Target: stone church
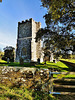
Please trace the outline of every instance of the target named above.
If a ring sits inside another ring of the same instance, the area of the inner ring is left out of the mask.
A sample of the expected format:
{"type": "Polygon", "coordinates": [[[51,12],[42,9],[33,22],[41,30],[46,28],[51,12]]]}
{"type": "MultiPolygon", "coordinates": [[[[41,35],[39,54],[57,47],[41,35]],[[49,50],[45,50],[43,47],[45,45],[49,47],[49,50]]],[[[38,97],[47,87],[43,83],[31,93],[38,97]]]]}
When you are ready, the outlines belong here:
{"type": "Polygon", "coordinates": [[[41,41],[37,42],[35,42],[36,33],[41,27],[41,23],[39,22],[35,22],[31,17],[31,19],[20,22],[18,22],[18,33],[17,38],[16,53],[16,61],[19,62],[21,57],[23,60],[24,58],[24,62],[37,62],[37,59],[40,58],[40,62],[43,62],[43,53],[42,55],[41,50],[42,44],[41,46],[41,41]]]}

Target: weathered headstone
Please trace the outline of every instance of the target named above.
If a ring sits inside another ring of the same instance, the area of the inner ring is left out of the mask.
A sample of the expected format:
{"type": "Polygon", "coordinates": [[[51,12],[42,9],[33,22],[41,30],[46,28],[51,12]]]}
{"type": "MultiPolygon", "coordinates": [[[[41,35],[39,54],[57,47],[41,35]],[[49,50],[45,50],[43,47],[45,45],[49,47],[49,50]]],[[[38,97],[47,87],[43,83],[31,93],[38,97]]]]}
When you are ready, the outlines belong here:
{"type": "Polygon", "coordinates": [[[9,63],[9,58],[7,58],[7,63],[9,63]]]}
{"type": "Polygon", "coordinates": [[[20,65],[23,65],[24,63],[24,59],[22,58],[20,58],[20,65]]]}
{"type": "Polygon", "coordinates": [[[40,58],[37,59],[38,63],[39,65],[40,63],[40,58]]]}

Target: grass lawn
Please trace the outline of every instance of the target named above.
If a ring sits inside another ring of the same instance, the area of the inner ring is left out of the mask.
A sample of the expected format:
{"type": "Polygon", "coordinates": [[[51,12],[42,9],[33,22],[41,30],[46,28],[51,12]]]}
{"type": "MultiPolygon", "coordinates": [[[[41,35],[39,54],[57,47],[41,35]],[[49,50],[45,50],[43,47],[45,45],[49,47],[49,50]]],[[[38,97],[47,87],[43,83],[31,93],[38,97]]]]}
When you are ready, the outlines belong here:
{"type": "Polygon", "coordinates": [[[62,60],[70,62],[75,63],[75,59],[60,59],[62,60]]]}
{"type": "Polygon", "coordinates": [[[39,67],[44,68],[52,68],[56,69],[61,72],[65,72],[63,71],[67,72],[68,70],[68,66],[67,66],[63,63],[59,61],[60,62],[55,63],[51,62],[47,62],[47,64],[45,66],[43,63],[39,65],[36,65],[36,67],[41,68],[39,67]]]}
{"type": "Polygon", "coordinates": [[[8,62],[0,59],[0,66],[11,66],[15,67],[13,66],[24,67],[35,67],[33,66],[29,63],[24,63],[24,65],[20,65],[20,63],[16,62],[9,62],[9,64],[7,63],[8,62]]]}
{"type": "Polygon", "coordinates": [[[45,66],[44,62],[40,64],[35,64],[35,65],[28,63],[24,63],[24,65],[21,65],[17,62],[10,62],[9,64],[5,61],[4,60],[0,60],[0,66],[11,66],[15,67],[13,66],[23,67],[27,67],[40,68],[54,68],[60,71],[67,71],[68,70],[68,66],[67,66],[63,63],[59,61],[60,62],[55,63],[51,62],[47,62],[45,66]]]}
{"type": "Polygon", "coordinates": [[[0,63],[6,63],[8,62],[0,59],[0,63]]]}
{"type": "Polygon", "coordinates": [[[66,78],[75,78],[75,74],[71,75],[69,74],[64,77],[66,78]]]}
{"type": "Polygon", "coordinates": [[[46,93],[45,93],[41,91],[28,90],[23,87],[21,88],[10,88],[1,84],[0,85],[0,100],[42,100],[43,97],[43,100],[58,100],[56,99],[51,95],[46,93]]]}
{"type": "Polygon", "coordinates": [[[65,78],[75,79],[75,74],[69,74],[65,75],[59,74],[58,75],[54,74],[53,77],[56,78],[60,79],[65,78]]]}

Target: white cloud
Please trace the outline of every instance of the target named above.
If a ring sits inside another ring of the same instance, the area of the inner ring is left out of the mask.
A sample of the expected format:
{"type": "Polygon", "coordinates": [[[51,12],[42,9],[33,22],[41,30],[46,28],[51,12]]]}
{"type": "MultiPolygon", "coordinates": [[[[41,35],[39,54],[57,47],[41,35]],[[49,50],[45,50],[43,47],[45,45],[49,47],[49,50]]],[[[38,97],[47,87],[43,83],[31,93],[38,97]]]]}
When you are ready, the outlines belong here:
{"type": "Polygon", "coordinates": [[[1,45],[6,46],[10,46],[14,44],[11,44],[0,42],[1,45]]]}
{"type": "Polygon", "coordinates": [[[1,33],[0,31],[0,48],[2,48],[2,49],[7,46],[11,46],[16,47],[16,36],[15,36],[11,33],[10,35],[10,32],[6,32],[2,31],[1,33]]]}

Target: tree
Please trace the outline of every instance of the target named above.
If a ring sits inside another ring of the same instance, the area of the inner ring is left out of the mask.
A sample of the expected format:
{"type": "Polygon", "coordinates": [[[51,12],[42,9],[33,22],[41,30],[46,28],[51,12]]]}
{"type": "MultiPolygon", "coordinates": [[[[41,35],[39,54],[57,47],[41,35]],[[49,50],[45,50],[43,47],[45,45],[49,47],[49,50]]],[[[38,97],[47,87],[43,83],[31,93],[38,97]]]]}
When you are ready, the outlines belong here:
{"type": "Polygon", "coordinates": [[[50,22],[51,24],[53,20],[56,24],[57,21],[60,21],[62,23],[68,24],[68,27],[70,25],[75,26],[75,25],[74,21],[75,23],[74,17],[75,19],[74,13],[75,15],[75,1],[73,0],[41,0],[42,4],[42,6],[47,8],[48,12],[44,17],[45,17],[46,24],[49,25],[50,25],[50,22]]]}
{"type": "Polygon", "coordinates": [[[44,52],[44,56],[48,56],[51,60],[52,62],[53,58],[53,54],[54,54],[54,58],[56,58],[56,60],[59,56],[61,47],[60,49],[60,47],[57,49],[58,44],[57,39],[59,39],[59,37],[57,37],[57,32],[54,32],[47,28],[42,28],[37,32],[36,37],[36,42],[40,40],[41,38],[45,39],[43,41],[44,47],[42,47],[42,49],[44,52]],[[58,55],[58,56],[55,55],[59,54],[58,55]]]}
{"type": "Polygon", "coordinates": [[[39,30],[36,36],[36,40],[40,39],[42,36],[43,35],[49,33],[50,35],[50,42],[53,46],[55,49],[55,47],[59,50],[65,50],[66,47],[69,47],[75,45],[75,36],[74,31],[75,33],[74,27],[75,29],[75,22],[74,24],[75,20],[74,21],[75,17],[74,15],[75,13],[74,9],[75,5],[75,4],[74,0],[41,0],[42,4],[42,6],[47,8],[47,12],[48,11],[46,15],[44,16],[47,27],[43,29],[39,30]]]}
{"type": "Polygon", "coordinates": [[[0,59],[2,59],[4,53],[3,53],[1,49],[0,50],[0,59]]]}
{"type": "Polygon", "coordinates": [[[6,60],[6,62],[9,58],[9,61],[13,62],[14,60],[14,50],[15,48],[11,46],[8,47],[7,45],[4,49],[4,55],[3,60],[6,60]]]}
{"type": "Polygon", "coordinates": [[[73,0],[41,0],[43,8],[44,7],[46,7],[48,12],[46,12],[48,13],[44,15],[46,16],[44,16],[47,27],[48,27],[52,30],[60,32],[62,34],[67,35],[72,34],[70,35],[75,36],[74,31],[75,33],[75,1],[73,0]]]}

